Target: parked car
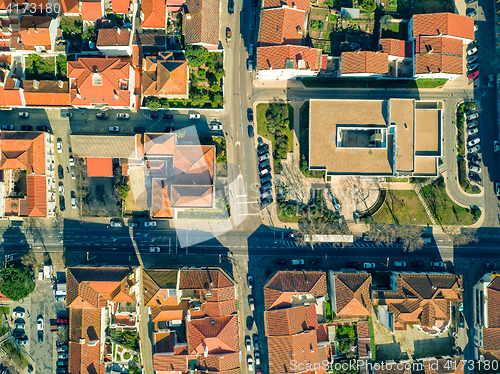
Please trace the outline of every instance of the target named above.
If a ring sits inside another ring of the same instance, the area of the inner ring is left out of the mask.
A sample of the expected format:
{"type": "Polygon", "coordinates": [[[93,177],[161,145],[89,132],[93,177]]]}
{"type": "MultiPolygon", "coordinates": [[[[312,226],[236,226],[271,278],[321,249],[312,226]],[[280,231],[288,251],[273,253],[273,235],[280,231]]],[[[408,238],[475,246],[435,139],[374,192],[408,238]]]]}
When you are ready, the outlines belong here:
{"type": "Polygon", "coordinates": [[[266,181],[263,183],[261,183],[261,187],[265,189],[273,188],[272,187],[272,183],[269,179],[268,181],[266,181]]]}
{"type": "Polygon", "coordinates": [[[471,8],[469,8],[468,10],[467,8],[466,15],[470,17],[474,17],[477,16],[477,11],[475,9],[471,8]]]}
{"type": "Polygon", "coordinates": [[[254,334],[253,337],[254,348],[255,350],[259,350],[259,338],[258,334],[254,334]]]}
{"type": "Polygon", "coordinates": [[[272,196],[268,196],[270,197],[262,198],[261,199],[261,208],[264,208],[269,205],[273,202],[273,200],[272,196]]]}
{"type": "Polygon", "coordinates": [[[58,153],[62,153],[63,149],[62,140],[59,136],[59,138],[57,138],[57,151],[58,153]]]}
{"type": "Polygon", "coordinates": [[[470,137],[471,136],[475,134],[479,132],[477,131],[479,131],[477,127],[470,129],[468,129],[467,133],[470,137]]]}
{"type": "Polygon", "coordinates": [[[189,114],[189,119],[192,120],[199,120],[201,117],[201,115],[197,113],[195,114],[189,114]]]}
{"type": "Polygon", "coordinates": [[[25,325],[23,321],[22,323],[20,322],[16,323],[14,325],[15,330],[16,329],[23,330],[25,327],[25,325]]]}
{"type": "Polygon", "coordinates": [[[476,71],[469,73],[468,76],[469,79],[472,80],[476,79],[479,75],[479,70],[476,70],[476,71]]]}
{"type": "Polygon", "coordinates": [[[68,366],[68,361],[66,360],[58,360],[56,364],[59,367],[64,367],[68,366]]]}
{"type": "Polygon", "coordinates": [[[62,360],[68,359],[68,354],[66,353],[58,353],[57,356],[58,359],[64,359],[62,360]]]}
{"type": "Polygon", "coordinates": [[[49,131],[49,127],[47,126],[38,126],[35,128],[39,131],[41,131],[45,132],[49,131]]]}
{"type": "Polygon", "coordinates": [[[266,168],[264,168],[259,171],[260,173],[260,175],[264,175],[269,174],[270,170],[270,168],[268,167],[266,168]]]}
{"type": "Polygon", "coordinates": [[[459,328],[461,328],[461,329],[465,327],[465,322],[463,314],[464,313],[460,313],[460,319],[459,328]]]}
{"type": "Polygon", "coordinates": [[[96,117],[100,119],[106,119],[108,118],[108,114],[106,113],[98,112],[100,113],[96,113],[96,117]]]}
{"type": "Polygon", "coordinates": [[[478,49],[477,47],[475,47],[471,48],[471,49],[467,51],[467,54],[470,56],[476,53],[477,53],[478,49]]]}
{"type": "Polygon", "coordinates": [[[481,158],[477,154],[473,153],[469,153],[468,152],[467,157],[470,162],[480,163],[481,162],[481,158]]]}
{"type": "Polygon", "coordinates": [[[29,113],[27,112],[19,112],[18,116],[21,118],[29,118],[29,113]]]}
{"type": "Polygon", "coordinates": [[[60,346],[57,348],[57,352],[64,352],[68,351],[68,347],[67,344],[63,344],[65,345],[60,346]]]}
{"type": "Polygon", "coordinates": [[[424,262],[420,261],[412,261],[411,264],[412,267],[420,268],[424,267],[424,262]]]}
{"type": "Polygon", "coordinates": [[[394,261],[393,264],[394,267],[406,267],[406,262],[404,261],[394,261]]]}
{"type": "Polygon", "coordinates": [[[348,262],[347,265],[348,268],[354,268],[356,269],[361,268],[361,264],[357,262],[348,262]]]}
{"type": "Polygon", "coordinates": [[[209,128],[213,131],[222,131],[223,129],[223,127],[221,123],[215,122],[213,122],[209,124],[209,128]]]}
{"type": "Polygon", "coordinates": [[[305,263],[306,262],[302,259],[295,259],[297,260],[292,260],[292,265],[304,265],[305,263]]]}
{"type": "Polygon", "coordinates": [[[64,186],[62,181],[59,181],[59,194],[63,196],[64,196],[64,186]]]}
{"type": "Polygon", "coordinates": [[[483,267],[486,269],[493,269],[497,268],[497,264],[495,263],[489,262],[487,262],[483,264],[483,267]]]}
{"type": "Polygon", "coordinates": [[[250,73],[251,72],[253,71],[253,61],[252,59],[248,59],[247,64],[247,69],[250,73]]]}
{"type": "Polygon", "coordinates": [[[30,125],[21,125],[21,131],[32,131],[33,129],[34,128],[30,125]]]}
{"type": "Polygon", "coordinates": [[[41,316],[38,316],[37,321],[37,330],[39,331],[43,331],[43,326],[44,322],[43,320],[43,316],[39,315],[41,316]]]}
{"type": "Polygon", "coordinates": [[[254,44],[249,44],[249,47],[248,52],[250,56],[253,56],[254,52],[254,44]]]}
{"type": "Polygon", "coordinates": [[[481,146],[480,145],[476,145],[468,149],[469,152],[479,152],[481,150],[481,146]]]}
{"type": "Polygon", "coordinates": [[[442,261],[438,261],[435,259],[431,261],[430,262],[430,266],[433,268],[444,268],[445,266],[444,262],[442,261]]]}
{"type": "Polygon", "coordinates": [[[63,117],[72,118],[73,116],[73,114],[68,112],[64,113],[61,113],[61,117],[63,117]]]}
{"type": "Polygon", "coordinates": [[[495,185],[495,193],[497,197],[500,197],[500,182],[496,182],[495,185]]]}
{"type": "Polygon", "coordinates": [[[257,351],[255,351],[254,354],[255,359],[255,363],[256,365],[260,365],[260,353],[257,351]]]}
{"type": "Polygon", "coordinates": [[[248,316],[247,317],[246,323],[247,327],[248,330],[252,330],[253,328],[254,322],[254,318],[250,315],[248,316]]]}
{"type": "Polygon", "coordinates": [[[480,57],[476,54],[474,54],[468,57],[467,58],[467,62],[468,64],[472,63],[478,59],[480,57]]]}
{"type": "Polygon", "coordinates": [[[128,223],[128,227],[138,227],[138,223],[137,222],[133,222],[129,221],[128,223]]]}
{"type": "Polygon", "coordinates": [[[270,196],[272,196],[272,189],[269,189],[265,191],[261,194],[261,198],[266,198],[270,196]]]}
{"type": "Polygon", "coordinates": [[[43,341],[43,331],[38,331],[38,343],[42,343],[43,341]]]}
{"type": "Polygon", "coordinates": [[[341,210],[341,206],[337,198],[331,193],[329,194],[331,194],[331,198],[333,206],[334,206],[335,210],[339,211],[341,210]]]}
{"type": "Polygon", "coordinates": [[[470,129],[478,126],[478,122],[474,120],[474,121],[469,122],[467,126],[468,129],[470,129]]]}
{"type": "Polygon", "coordinates": [[[151,254],[152,253],[159,253],[160,251],[160,247],[155,246],[151,246],[149,250],[151,254]]]}
{"type": "Polygon", "coordinates": [[[228,12],[229,14],[233,14],[234,12],[234,2],[233,0],[229,0],[228,5],[228,12]]]}
{"type": "Polygon", "coordinates": [[[144,226],[147,227],[156,227],[156,222],[154,221],[146,221],[148,222],[144,222],[144,226]]]}
{"type": "Polygon", "coordinates": [[[146,128],[144,127],[134,127],[134,131],[137,132],[145,132],[146,130],[146,128]]]}
{"type": "Polygon", "coordinates": [[[246,336],[245,339],[245,345],[247,352],[250,352],[251,350],[251,340],[250,336],[246,336]]]}
{"type": "Polygon", "coordinates": [[[251,296],[247,298],[249,299],[248,300],[250,308],[253,311],[255,308],[255,302],[253,297],[251,296]]]}
{"type": "Polygon", "coordinates": [[[468,141],[467,145],[469,146],[467,147],[472,147],[480,143],[480,138],[478,137],[476,138],[474,138],[468,141]]]}
{"type": "Polygon", "coordinates": [[[270,158],[270,156],[269,152],[268,152],[264,154],[259,156],[258,157],[259,162],[262,161],[263,161],[270,158]]]}
{"type": "Polygon", "coordinates": [[[264,143],[264,144],[259,145],[258,148],[258,155],[264,154],[264,153],[268,152],[269,148],[269,145],[264,143]]]}
{"type": "Polygon", "coordinates": [[[247,282],[250,289],[254,288],[253,287],[253,277],[251,275],[247,275],[247,282]]]}
{"type": "Polygon", "coordinates": [[[156,119],[160,116],[156,113],[151,113],[150,116],[151,119],[156,119]]]}
{"type": "Polygon", "coordinates": [[[111,126],[113,127],[108,127],[108,131],[113,132],[119,132],[120,130],[121,129],[117,126],[111,126]]]}
{"type": "Polygon", "coordinates": [[[475,173],[480,174],[482,170],[480,166],[472,165],[470,163],[469,167],[470,171],[475,172],[475,173]]]}
{"type": "Polygon", "coordinates": [[[71,154],[69,157],[69,164],[70,166],[74,166],[74,158],[71,154]]]}
{"type": "Polygon", "coordinates": [[[458,305],[458,310],[459,312],[463,312],[464,308],[464,306],[463,302],[460,302],[459,307],[458,305]]]}
{"type": "Polygon", "coordinates": [[[14,130],[14,126],[12,125],[2,125],[2,130],[14,130]]]}
{"type": "Polygon", "coordinates": [[[64,175],[64,170],[62,166],[63,165],[58,165],[58,177],[59,179],[63,179],[64,175]]]}
{"type": "Polygon", "coordinates": [[[469,64],[468,67],[468,71],[470,72],[478,68],[479,67],[479,63],[471,63],[473,64],[469,64]]]}
{"type": "Polygon", "coordinates": [[[13,317],[17,317],[24,318],[25,316],[25,312],[23,311],[17,310],[19,311],[13,311],[13,317]]]}
{"type": "Polygon", "coordinates": [[[74,166],[71,166],[70,171],[71,179],[76,179],[75,170],[74,166]]]}
{"type": "Polygon", "coordinates": [[[265,160],[259,163],[259,168],[265,168],[270,166],[270,160],[268,159],[265,160]]]}
{"type": "Polygon", "coordinates": [[[494,151],[495,153],[499,153],[500,151],[500,142],[498,140],[494,140],[494,151]]]}
{"type": "Polygon", "coordinates": [[[254,130],[252,125],[249,125],[248,128],[248,134],[250,138],[253,138],[254,136],[254,130]]]}
{"type": "Polygon", "coordinates": [[[489,75],[488,78],[488,88],[493,88],[494,84],[494,77],[493,75],[489,75]]]}
{"type": "Polygon", "coordinates": [[[60,195],[59,196],[59,207],[60,211],[65,211],[65,201],[64,196],[60,195]]]}
{"type": "Polygon", "coordinates": [[[28,344],[28,340],[27,337],[24,339],[16,339],[15,342],[17,345],[21,345],[26,346],[28,344]]]}
{"type": "Polygon", "coordinates": [[[248,371],[253,371],[254,369],[254,365],[253,360],[251,356],[248,356],[247,359],[248,371]]]}
{"type": "Polygon", "coordinates": [[[248,108],[247,111],[247,118],[249,122],[253,122],[253,110],[250,108],[248,108]]]}
{"type": "Polygon", "coordinates": [[[131,116],[127,113],[118,113],[117,115],[116,113],[116,118],[119,119],[129,119],[130,117],[131,116]]]}
{"type": "Polygon", "coordinates": [[[363,268],[366,269],[372,269],[376,267],[376,264],[374,263],[363,263],[363,268]]]}
{"type": "Polygon", "coordinates": [[[272,175],[270,174],[264,176],[261,176],[260,180],[261,182],[261,184],[272,180],[272,175]]]}
{"type": "Polygon", "coordinates": [[[226,40],[227,42],[231,41],[232,33],[230,28],[228,26],[226,29],[226,40]]]}
{"type": "Polygon", "coordinates": [[[113,227],[123,227],[123,223],[119,221],[115,221],[114,220],[110,221],[110,226],[113,227]]]}
{"type": "Polygon", "coordinates": [[[162,119],[166,119],[170,120],[173,119],[173,115],[169,113],[165,114],[162,116],[162,119]]]}

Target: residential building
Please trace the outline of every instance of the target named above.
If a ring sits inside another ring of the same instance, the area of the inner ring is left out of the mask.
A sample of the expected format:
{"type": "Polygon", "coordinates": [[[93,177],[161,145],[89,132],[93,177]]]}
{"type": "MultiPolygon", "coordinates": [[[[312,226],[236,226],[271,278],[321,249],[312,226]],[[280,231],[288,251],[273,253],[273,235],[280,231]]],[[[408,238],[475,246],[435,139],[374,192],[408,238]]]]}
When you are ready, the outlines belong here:
{"type": "Polygon", "coordinates": [[[408,23],[409,39],[415,46],[414,63],[414,75],[417,77],[426,77],[454,79],[463,74],[464,59],[463,58],[465,46],[474,40],[474,19],[471,17],[450,13],[415,14],[408,23]]]}
{"type": "Polygon", "coordinates": [[[440,335],[450,327],[451,311],[451,306],[456,305],[462,301],[463,288],[462,277],[458,275],[433,273],[425,274],[408,273],[404,274],[393,273],[390,277],[390,290],[373,289],[373,303],[375,312],[379,321],[390,331],[407,329],[408,325],[415,327],[429,335],[440,335]]]}
{"type": "Polygon", "coordinates": [[[338,318],[356,318],[370,317],[372,312],[371,289],[371,275],[366,273],[333,273],[332,294],[333,298],[331,302],[332,310],[338,318]]]}
{"type": "Polygon", "coordinates": [[[187,372],[189,369],[210,372],[238,373],[240,368],[238,321],[234,280],[220,268],[200,269],[143,270],[144,296],[145,305],[150,306],[155,329],[153,336],[153,361],[154,369],[157,373],[170,371],[187,372]]]}
{"type": "Polygon", "coordinates": [[[469,323],[473,322],[474,326],[474,360],[488,360],[491,362],[500,360],[500,275],[496,273],[488,273],[483,276],[473,288],[473,318],[469,323]]]}
{"type": "Polygon", "coordinates": [[[95,22],[103,18],[104,12],[104,1],[98,0],[84,0],[80,2],[80,11],[84,25],[88,27],[90,26],[94,26],[95,22]]]}
{"type": "Polygon", "coordinates": [[[324,366],[318,368],[315,364],[324,362],[331,357],[334,350],[331,346],[326,329],[318,323],[325,323],[325,297],[327,293],[326,273],[317,271],[278,271],[264,284],[264,305],[265,331],[267,339],[269,362],[269,373],[300,372],[307,371],[298,369],[298,362],[306,366],[310,364],[313,369],[306,373],[326,373],[324,366]]]}
{"type": "Polygon", "coordinates": [[[97,42],[96,47],[108,57],[127,56],[132,56],[132,51],[131,42],[132,34],[130,30],[126,28],[116,28],[106,29],[104,28],[99,30],[97,42]]]}
{"type": "MultiPolygon", "coordinates": [[[[57,20],[52,17],[26,15],[21,18],[20,33],[20,39],[17,43],[22,43],[24,50],[33,50],[37,52],[53,51],[56,37],[58,24],[57,20]]],[[[17,50],[22,48],[16,47],[17,50]]]]}
{"type": "Polygon", "coordinates": [[[389,70],[389,57],[387,53],[367,51],[359,51],[355,52],[343,52],[341,56],[341,72],[342,76],[356,76],[360,77],[377,76],[383,76],[388,74],[389,70]]]}
{"type": "Polygon", "coordinates": [[[141,29],[166,29],[166,19],[167,15],[166,0],[145,0],[141,2],[141,29]]]}
{"type": "Polygon", "coordinates": [[[132,13],[134,9],[134,1],[132,0],[111,0],[111,9],[113,13],[118,14],[124,14],[126,15],[132,13]]]}
{"type": "Polygon", "coordinates": [[[258,42],[258,46],[262,47],[274,45],[302,45],[304,36],[307,29],[306,20],[307,11],[299,9],[284,6],[277,8],[266,8],[261,10],[261,23],[258,42]]]}
{"type": "Polygon", "coordinates": [[[137,319],[136,296],[138,291],[136,271],[130,268],[122,267],[108,267],[96,268],[82,267],[80,268],[68,268],[66,276],[67,280],[67,286],[66,305],[69,310],[69,361],[68,366],[71,373],[103,374],[107,371],[104,363],[106,330],[109,321],[111,328],[118,327],[122,330],[137,330],[137,319]]]}
{"type": "Polygon", "coordinates": [[[188,89],[189,71],[187,62],[182,54],[176,54],[175,57],[173,52],[161,52],[156,56],[148,56],[144,58],[142,66],[142,93],[143,97],[154,96],[171,99],[189,99],[188,89]]]}
{"type": "Polygon", "coordinates": [[[52,106],[57,107],[65,107],[69,106],[69,85],[67,81],[57,80],[59,81],[43,80],[23,80],[21,83],[23,90],[21,93],[25,106],[39,106],[48,107],[52,106]]]}
{"type": "Polygon", "coordinates": [[[202,1],[194,0],[186,0],[183,11],[184,15],[182,18],[182,30],[184,34],[185,43],[191,45],[197,45],[202,46],[208,50],[215,51],[219,49],[220,0],[206,0],[202,1]]]}
{"type": "Polygon", "coordinates": [[[442,112],[437,102],[423,104],[412,99],[391,99],[389,100],[310,100],[309,133],[309,169],[314,170],[325,170],[327,182],[333,175],[409,176],[433,176],[438,174],[438,161],[442,154],[442,112]]]}
{"type": "Polygon", "coordinates": [[[42,132],[28,132],[2,131],[0,135],[0,177],[0,190],[2,194],[0,202],[0,217],[40,217],[55,216],[55,211],[54,140],[53,135],[42,132]]]}
{"type": "Polygon", "coordinates": [[[130,59],[110,58],[83,57],[75,61],[68,61],[68,75],[70,86],[70,105],[78,107],[120,107],[127,108],[135,106],[134,87],[135,74],[131,64],[130,59]]]}

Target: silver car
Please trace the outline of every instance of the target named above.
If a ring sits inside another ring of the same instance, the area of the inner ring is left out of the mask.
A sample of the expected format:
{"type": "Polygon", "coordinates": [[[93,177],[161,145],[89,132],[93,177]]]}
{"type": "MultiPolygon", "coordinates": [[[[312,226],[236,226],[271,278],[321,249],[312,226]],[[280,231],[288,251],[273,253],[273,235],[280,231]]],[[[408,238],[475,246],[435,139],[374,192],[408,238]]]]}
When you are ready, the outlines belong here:
{"type": "Polygon", "coordinates": [[[472,147],[480,143],[480,138],[475,138],[471,140],[467,143],[469,147],[472,147]]]}
{"type": "Polygon", "coordinates": [[[481,150],[481,146],[479,145],[480,144],[476,145],[468,149],[468,150],[470,153],[479,152],[481,150]]]}
{"type": "Polygon", "coordinates": [[[478,174],[482,171],[480,167],[475,165],[470,165],[469,167],[470,171],[472,171],[478,174]]]}

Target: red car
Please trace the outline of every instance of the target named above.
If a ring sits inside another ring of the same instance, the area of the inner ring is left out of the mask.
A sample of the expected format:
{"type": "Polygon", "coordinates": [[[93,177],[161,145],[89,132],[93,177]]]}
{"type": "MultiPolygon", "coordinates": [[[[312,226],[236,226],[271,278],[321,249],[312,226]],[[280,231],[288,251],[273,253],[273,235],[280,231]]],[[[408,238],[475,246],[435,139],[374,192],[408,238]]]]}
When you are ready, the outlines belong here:
{"type": "Polygon", "coordinates": [[[57,318],[57,324],[64,325],[68,325],[68,319],[66,318],[57,318]]]}
{"type": "Polygon", "coordinates": [[[150,118],[154,119],[152,118],[158,118],[158,114],[154,113],[153,112],[150,116],[150,118]]]}
{"type": "Polygon", "coordinates": [[[472,80],[478,77],[479,76],[479,72],[478,70],[473,72],[469,74],[468,73],[468,78],[472,80]]]}

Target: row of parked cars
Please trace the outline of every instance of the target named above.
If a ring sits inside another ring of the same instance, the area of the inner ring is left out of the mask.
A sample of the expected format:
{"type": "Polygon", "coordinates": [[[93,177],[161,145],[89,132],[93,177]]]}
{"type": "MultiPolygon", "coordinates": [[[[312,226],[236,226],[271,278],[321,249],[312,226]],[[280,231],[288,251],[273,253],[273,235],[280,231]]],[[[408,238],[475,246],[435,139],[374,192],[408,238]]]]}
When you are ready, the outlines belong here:
{"type": "MultiPolygon", "coordinates": [[[[251,354],[252,346],[252,340],[248,334],[245,338],[245,347],[248,354],[247,359],[247,365],[249,371],[253,371],[258,364],[260,367],[260,354],[259,350],[260,346],[259,341],[259,336],[256,332],[253,336],[254,358],[251,354]]],[[[252,275],[248,274],[247,277],[247,284],[251,293],[253,290],[254,280],[252,275]]],[[[251,311],[255,311],[255,302],[254,298],[252,294],[249,295],[248,300],[251,311]]],[[[247,326],[248,330],[252,330],[254,322],[253,318],[250,314],[247,319],[247,326]]],[[[261,371],[257,370],[257,374],[261,371]]]]}
{"type": "Polygon", "coordinates": [[[471,47],[467,52],[468,58],[467,56],[467,60],[468,78],[472,80],[478,77],[479,75],[479,62],[477,61],[479,57],[477,53],[478,49],[475,45],[471,43],[470,45],[471,47]]]}
{"type": "Polygon", "coordinates": [[[261,200],[261,205],[264,207],[272,203],[273,202],[272,191],[272,177],[270,165],[271,160],[269,151],[269,147],[266,143],[262,143],[258,145],[257,155],[259,164],[259,171],[261,187],[260,186],[261,200]]]}

